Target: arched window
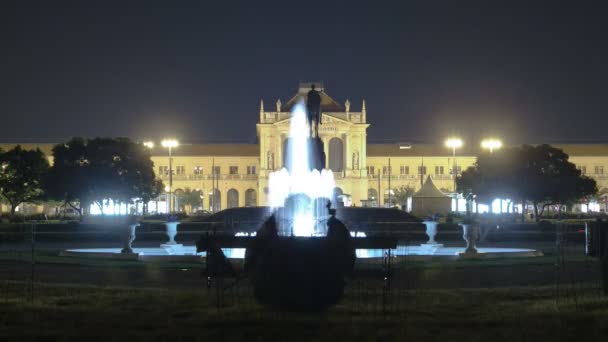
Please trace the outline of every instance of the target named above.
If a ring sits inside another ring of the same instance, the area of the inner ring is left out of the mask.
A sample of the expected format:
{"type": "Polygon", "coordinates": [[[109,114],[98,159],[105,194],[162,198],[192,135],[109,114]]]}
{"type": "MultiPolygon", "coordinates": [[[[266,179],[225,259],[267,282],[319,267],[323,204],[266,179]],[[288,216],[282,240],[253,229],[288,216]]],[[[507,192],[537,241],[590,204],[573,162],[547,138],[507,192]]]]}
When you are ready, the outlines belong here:
{"type": "Polygon", "coordinates": [[[248,207],[252,207],[257,206],[257,194],[255,190],[253,189],[247,189],[245,193],[245,206],[248,207]]]}
{"type": "Polygon", "coordinates": [[[339,187],[335,187],[333,191],[334,201],[336,202],[340,202],[344,200],[340,197],[343,195],[343,190],[339,187]]]}
{"type": "Polygon", "coordinates": [[[218,189],[214,189],[212,193],[209,198],[209,211],[214,212],[221,210],[221,193],[218,189]]]}
{"type": "Polygon", "coordinates": [[[287,169],[289,160],[288,159],[289,143],[289,139],[284,139],[282,145],[282,166],[287,169]]]}
{"type": "Polygon", "coordinates": [[[384,194],[384,206],[387,207],[392,207],[398,204],[395,196],[395,190],[393,189],[385,189],[384,194]]]}
{"type": "Polygon", "coordinates": [[[334,137],[329,142],[329,168],[334,172],[342,172],[344,169],[344,148],[342,140],[334,137]]]}
{"type": "Polygon", "coordinates": [[[237,190],[235,189],[229,189],[227,193],[227,208],[234,208],[239,206],[239,194],[237,190]]]}
{"type": "Polygon", "coordinates": [[[377,201],[378,199],[378,193],[376,189],[370,188],[368,190],[368,201],[377,201]]]}

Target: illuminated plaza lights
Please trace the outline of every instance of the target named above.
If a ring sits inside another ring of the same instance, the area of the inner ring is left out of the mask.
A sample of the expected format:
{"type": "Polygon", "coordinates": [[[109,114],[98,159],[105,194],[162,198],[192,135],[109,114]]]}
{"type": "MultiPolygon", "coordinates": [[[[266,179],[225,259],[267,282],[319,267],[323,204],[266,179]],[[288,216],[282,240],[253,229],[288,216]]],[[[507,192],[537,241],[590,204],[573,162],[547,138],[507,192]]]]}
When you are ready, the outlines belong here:
{"type": "Polygon", "coordinates": [[[143,146],[148,147],[146,148],[153,149],[155,147],[155,143],[152,141],[145,141],[144,143],[143,141],[143,146]]]}
{"type": "Polygon", "coordinates": [[[452,149],[453,163],[452,171],[453,179],[454,198],[455,202],[455,211],[458,212],[458,197],[456,189],[457,166],[456,159],[456,149],[463,146],[463,142],[460,138],[454,137],[450,137],[445,142],[445,146],[452,149]]]}
{"type": "Polygon", "coordinates": [[[484,139],[481,143],[481,147],[484,149],[489,150],[491,154],[496,149],[500,149],[502,146],[502,141],[492,138],[490,139],[484,139]]]}

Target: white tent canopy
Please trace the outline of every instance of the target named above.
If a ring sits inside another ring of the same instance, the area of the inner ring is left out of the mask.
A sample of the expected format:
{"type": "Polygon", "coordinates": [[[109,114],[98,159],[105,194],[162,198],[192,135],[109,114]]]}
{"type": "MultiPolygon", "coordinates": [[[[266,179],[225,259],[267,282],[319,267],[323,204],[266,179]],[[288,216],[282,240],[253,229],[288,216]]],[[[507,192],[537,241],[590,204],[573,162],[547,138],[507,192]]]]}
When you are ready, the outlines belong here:
{"type": "Polygon", "coordinates": [[[412,213],[419,217],[436,214],[446,214],[450,212],[452,199],[437,188],[432,180],[430,176],[428,176],[421,189],[412,196],[412,213]]]}

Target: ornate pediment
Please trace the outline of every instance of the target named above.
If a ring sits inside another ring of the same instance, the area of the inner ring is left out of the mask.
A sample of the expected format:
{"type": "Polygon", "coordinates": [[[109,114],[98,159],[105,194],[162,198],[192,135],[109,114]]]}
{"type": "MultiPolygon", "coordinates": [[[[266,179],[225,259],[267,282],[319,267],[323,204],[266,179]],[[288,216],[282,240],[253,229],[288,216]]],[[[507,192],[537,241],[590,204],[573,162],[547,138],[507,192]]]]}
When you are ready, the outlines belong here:
{"type": "Polygon", "coordinates": [[[322,123],[325,124],[346,124],[351,125],[352,123],[346,120],[339,118],[337,118],[331,115],[324,113],[323,112],[322,123]]]}

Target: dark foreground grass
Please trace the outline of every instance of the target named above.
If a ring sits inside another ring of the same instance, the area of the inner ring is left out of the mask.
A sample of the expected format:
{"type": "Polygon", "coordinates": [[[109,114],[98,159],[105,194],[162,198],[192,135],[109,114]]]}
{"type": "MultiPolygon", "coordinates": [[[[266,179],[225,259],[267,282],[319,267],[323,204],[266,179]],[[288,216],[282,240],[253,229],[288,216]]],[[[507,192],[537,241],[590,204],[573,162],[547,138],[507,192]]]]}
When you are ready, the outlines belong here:
{"type": "Polygon", "coordinates": [[[217,309],[213,290],[174,290],[90,287],[86,286],[35,284],[35,299],[30,303],[24,283],[6,282],[1,283],[0,340],[123,340],[286,341],[312,340],[317,341],[403,341],[407,340],[426,341],[572,341],[584,339],[598,342],[608,335],[608,300],[599,296],[596,289],[579,285],[576,299],[561,300],[556,306],[554,287],[463,290],[445,290],[400,292],[398,296],[389,297],[388,313],[383,313],[379,305],[367,305],[379,299],[377,292],[364,293],[365,286],[349,289],[343,302],[327,312],[318,314],[297,314],[274,311],[264,308],[245,298],[229,301],[227,306],[217,309]]]}

